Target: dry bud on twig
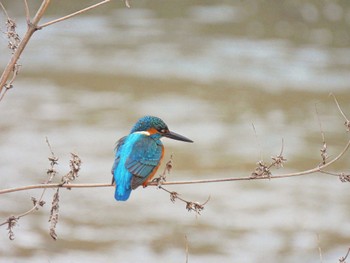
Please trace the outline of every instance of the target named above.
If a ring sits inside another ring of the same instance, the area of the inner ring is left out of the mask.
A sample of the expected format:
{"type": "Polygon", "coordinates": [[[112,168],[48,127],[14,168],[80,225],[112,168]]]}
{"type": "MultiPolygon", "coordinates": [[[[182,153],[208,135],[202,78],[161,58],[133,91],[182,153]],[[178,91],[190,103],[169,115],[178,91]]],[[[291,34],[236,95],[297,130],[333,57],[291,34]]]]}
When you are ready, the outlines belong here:
{"type": "Polygon", "coordinates": [[[204,209],[204,205],[210,200],[210,196],[209,196],[207,201],[202,204],[195,202],[186,200],[180,197],[178,193],[174,191],[170,191],[165,188],[161,185],[166,181],[166,175],[168,172],[168,175],[173,167],[173,155],[171,155],[169,161],[167,162],[162,174],[160,175],[156,178],[151,181],[157,183],[157,188],[165,191],[170,194],[170,201],[174,203],[176,199],[177,199],[185,203],[186,203],[186,209],[189,211],[195,211],[197,215],[200,215],[200,212],[204,209]]]}
{"type": "Polygon", "coordinates": [[[39,203],[38,201],[35,197],[31,197],[31,199],[36,210],[39,210],[39,206],[42,207],[44,206],[46,202],[42,200],[39,200],[39,203]]]}
{"type": "Polygon", "coordinates": [[[55,170],[55,165],[59,164],[58,163],[59,158],[55,156],[55,155],[52,149],[49,141],[47,137],[46,138],[46,142],[48,146],[51,153],[51,156],[47,158],[50,162],[50,167],[47,171],[48,178],[46,182],[47,183],[51,183],[53,179],[56,175],[58,173],[56,169],[55,170]]]}
{"type": "Polygon", "coordinates": [[[21,40],[17,32],[16,31],[16,23],[12,19],[8,17],[6,23],[7,30],[6,34],[8,39],[8,47],[12,52],[12,54],[16,51],[21,40]]]}
{"type": "Polygon", "coordinates": [[[350,130],[350,121],[348,120],[347,119],[344,123],[344,124],[346,127],[346,131],[349,132],[350,130]]]}
{"type": "Polygon", "coordinates": [[[49,222],[51,223],[50,228],[50,236],[55,240],[57,240],[57,235],[55,229],[56,231],[56,226],[58,222],[59,214],[59,187],[53,197],[52,205],[50,215],[49,222]]]}
{"type": "Polygon", "coordinates": [[[279,155],[275,157],[272,156],[271,158],[273,161],[274,166],[276,166],[276,168],[280,168],[281,166],[283,169],[283,163],[287,161],[287,159],[286,159],[281,155],[279,155]]]}
{"type": "Polygon", "coordinates": [[[341,182],[350,182],[350,174],[346,174],[342,172],[341,174],[340,172],[339,178],[341,182]]]}
{"type": "Polygon", "coordinates": [[[200,215],[200,213],[204,208],[205,204],[210,200],[210,195],[207,200],[208,201],[206,201],[202,204],[201,204],[198,202],[187,202],[186,208],[188,211],[192,211],[196,212],[197,215],[200,215]]]}
{"type": "MultiPolygon", "coordinates": [[[[70,170],[66,175],[62,177],[62,184],[67,184],[75,180],[78,176],[78,172],[80,171],[81,163],[82,163],[81,160],[77,154],[73,153],[71,153],[70,168],[70,170]]],[[[71,188],[66,188],[69,189],[71,188]]]]}
{"type": "Polygon", "coordinates": [[[13,229],[16,225],[18,220],[15,216],[10,216],[12,217],[9,217],[7,221],[8,225],[7,229],[8,231],[8,235],[10,240],[14,240],[14,234],[13,229]]]}
{"type": "MultiPolygon", "coordinates": [[[[6,34],[8,41],[8,47],[11,51],[12,55],[16,52],[21,41],[20,37],[16,31],[17,26],[14,20],[9,17],[5,8],[0,1],[0,5],[3,10],[4,14],[7,16],[6,25],[6,32],[3,33],[6,34]]],[[[9,89],[13,88],[13,83],[15,79],[19,72],[20,66],[18,63],[19,57],[18,60],[10,67],[9,68],[9,77],[12,71],[12,77],[10,81],[8,82],[3,82],[3,83],[0,88],[0,101],[2,100],[6,93],[9,89]],[[5,92],[1,92],[3,87],[5,92]]]]}
{"type": "Polygon", "coordinates": [[[327,149],[327,145],[326,142],[323,142],[323,146],[320,150],[321,153],[322,163],[324,165],[326,164],[326,160],[328,157],[327,149]]]}
{"type": "Polygon", "coordinates": [[[171,155],[170,158],[171,159],[167,162],[164,170],[163,173],[156,178],[153,179],[152,182],[156,182],[157,183],[157,187],[160,188],[161,185],[165,182],[166,182],[166,175],[169,174],[173,167],[173,160],[172,162],[173,155],[171,155]]]}
{"type": "Polygon", "coordinates": [[[287,161],[287,159],[285,159],[283,155],[284,147],[284,141],[282,137],[282,143],[281,150],[279,155],[275,157],[272,156],[271,159],[273,160],[273,164],[272,162],[271,166],[276,166],[276,168],[280,168],[281,166],[283,169],[283,163],[287,161]]]}
{"type": "Polygon", "coordinates": [[[271,164],[267,165],[261,159],[258,163],[257,161],[257,166],[252,174],[250,178],[265,177],[271,178],[272,173],[271,172],[270,168],[275,166],[277,169],[281,167],[283,167],[284,162],[288,161],[285,159],[283,155],[284,145],[284,141],[282,138],[282,144],[280,153],[276,156],[271,156],[272,161],[274,161],[271,164]]]}
{"type": "Polygon", "coordinates": [[[178,193],[174,191],[172,192],[170,192],[170,199],[172,203],[173,201],[173,204],[178,197],[178,193]]]}
{"type": "Polygon", "coordinates": [[[264,176],[270,177],[271,175],[270,166],[267,166],[261,159],[258,163],[257,161],[257,166],[254,171],[251,175],[252,179],[253,178],[264,176]]]}

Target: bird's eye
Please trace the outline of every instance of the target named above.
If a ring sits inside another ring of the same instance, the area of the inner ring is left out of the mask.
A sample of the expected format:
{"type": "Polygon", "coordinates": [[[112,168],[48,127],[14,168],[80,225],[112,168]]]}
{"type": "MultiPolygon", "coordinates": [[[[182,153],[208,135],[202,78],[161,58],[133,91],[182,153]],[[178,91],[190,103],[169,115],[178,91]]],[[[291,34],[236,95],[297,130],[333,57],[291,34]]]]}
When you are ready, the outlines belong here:
{"type": "Polygon", "coordinates": [[[166,129],[162,129],[161,128],[160,133],[166,133],[166,129]]]}

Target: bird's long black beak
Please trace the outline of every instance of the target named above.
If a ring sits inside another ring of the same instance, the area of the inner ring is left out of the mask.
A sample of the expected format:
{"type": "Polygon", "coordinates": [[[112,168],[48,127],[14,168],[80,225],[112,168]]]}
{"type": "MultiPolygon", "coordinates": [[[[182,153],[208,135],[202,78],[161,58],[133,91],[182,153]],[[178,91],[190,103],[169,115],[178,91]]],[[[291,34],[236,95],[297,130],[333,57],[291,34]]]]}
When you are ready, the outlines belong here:
{"type": "Polygon", "coordinates": [[[164,132],[163,136],[176,140],[187,142],[193,143],[193,141],[187,138],[186,137],[171,131],[169,131],[165,133],[164,132]]]}

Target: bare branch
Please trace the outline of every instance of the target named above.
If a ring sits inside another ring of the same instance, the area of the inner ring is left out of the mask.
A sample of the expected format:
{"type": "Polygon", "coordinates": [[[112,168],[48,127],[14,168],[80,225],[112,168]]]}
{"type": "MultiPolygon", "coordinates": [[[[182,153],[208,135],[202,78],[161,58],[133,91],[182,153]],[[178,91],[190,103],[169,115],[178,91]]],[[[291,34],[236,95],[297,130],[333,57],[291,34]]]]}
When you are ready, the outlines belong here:
{"type": "MultiPolygon", "coordinates": [[[[27,0],[24,0],[25,11],[28,28],[22,40],[20,41],[18,36],[18,44],[16,41],[16,44],[11,46],[13,53],[11,57],[0,78],[0,102],[8,90],[13,87],[12,85],[14,80],[18,73],[19,67],[17,64],[23,51],[27,45],[33,34],[38,30],[50,25],[70,18],[76,15],[80,14],[97,7],[103,4],[110,2],[112,0],[105,0],[66,16],[38,26],[39,22],[43,16],[47,9],[51,1],[52,0],[43,0],[32,21],[30,21],[30,17],[29,8],[27,0]],[[8,79],[10,78],[11,74],[13,75],[11,80],[8,84],[8,79]],[[5,91],[3,92],[4,87],[5,91]]],[[[8,17],[7,13],[3,5],[1,4],[3,10],[7,17],[8,17]]]]}
{"type": "MultiPolygon", "coordinates": [[[[7,221],[1,224],[0,225],[8,224],[9,235],[9,239],[12,240],[14,239],[14,235],[13,228],[16,224],[19,219],[39,209],[39,208],[44,206],[45,202],[43,199],[46,189],[43,189],[43,190],[39,199],[37,199],[33,197],[31,199],[33,203],[33,207],[27,211],[19,215],[15,216],[10,216],[7,220],[7,221]]],[[[46,182],[46,184],[52,181],[53,178],[56,174],[57,173],[54,167],[57,163],[58,158],[56,157],[55,156],[53,152],[50,144],[48,138],[46,138],[46,141],[51,153],[51,157],[49,157],[50,163],[50,167],[47,172],[48,178],[46,182]]]]}
{"type": "MultiPolygon", "coordinates": [[[[1,2],[0,1],[0,5],[7,18],[6,23],[6,32],[3,32],[6,34],[8,41],[8,47],[10,50],[12,54],[14,54],[18,48],[19,45],[21,41],[19,36],[17,32],[16,31],[17,26],[14,20],[10,18],[5,8],[1,2]]],[[[13,87],[13,83],[19,71],[20,67],[20,65],[16,62],[10,70],[9,73],[9,78],[12,73],[12,77],[9,83],[7,83],[2,87],[0,88],[0,101],[1,101],[7,92],[7,91],[13,87]],[[1,88],[5,88],[4,92],[1,92],[1,88]]]]}
{"type": "Polygon", "coordinates": [[[187,200],[181,197],[180,196],[177,192],[167,190],[167,189],[162,186],[158,186],[158,188],[163,190],[170,194],[170,200],[174,203],[176,199],[177,199],[185,203],[186,205],[186,209],[189,211],[193,211],[197,214],[195,215],[200,215],[200,213],[204,208],[205,204],[207,204],[210,199],[210,195],[208,198],[204,203],[200,204],[199,202],[195,202],[187,200]]]}
{"type": "Polygon", "coordinates": [[[344,126],[345,125],[347,129],[346,129],[349,133],[350,129],[350,122],[349,120],[342,110],[334,94],[333,93],[329,93],[331,94],[329,95],[333,97],[335,102],[337,106],[339,111],[344,118],[345,120],[344,126]]]}
{"type": "Polygon", "coordinates": [[[105,0],[98,3],[85,8],[73,13],[57,19],[51,21],[38,26],[37,29],[41,29],[50,25],[63,21],[68,19],[86,12],[99,6],[107,3],[111,1],[112,0],[105,0]]]}
{"type": "Polygon", "coordinates": [[[46,202],[42,201],[46,189],[44,189],[38,201],[34,198],[32,197],[33,204],[34,204],[32,208],[25,212],[19,215],[15,216],[11,216],[4,222],[0,224],[0,226],[7,224],[8,226],[9,234],[9,238],[10,240],[14,240],[14,235],[13,228],[17,223],[19,219],[39,209],[39,207],[42,207],[45,203],[46,202]]]}
{"type": "Polygon", "coordinates": [[[185,203],[186,203],[186,209],[189,211],[195,211],[197,215],[200,215],[200,212],[204,209],[204,205],[209,201],[210,197],[209,197],[207,201],[202,204],[196,202],[185,200],[186,199],[180,197],[178,193],[173,191],[170,191],[163,187],[163,186],[166,182],[166,176],[167,172],[169,174],[173,166],[172,155],[171,155],[170,159],[167,163],[162,174],[161,175],[150,182],[156,184],[158,189],[163,189],[161,190],[165,191],[170,194],[170,201],[174,203],[176,199],[177,199],[185,203]]]}
{"type": "Polygon", "coordinates": [[[345,261],[349,255],[350,253],[350,248],[349,248],[345,256],[340,258],[339,259],[339,263],[347,263],[345,261]]]}
{"type": "MultiPolygon", "coordinates": [[[[323,171],[338,160],[347,152],[350,147],[350,139],[346,144],[343,150],[335,157],[327,163],[310,169],[298,172],[281,174],[277,174],[269,177],[268,176],[254,177],[251,176],[247,177],[231,177],[227,178],[207,179],[197,180],[177,181],[173,181],[163,182],[162,185],[182,185],[191,184],[214,183],[237,181],[264,180],[269,179],[277,179],[307,175],[310,175],[318,172],[327,174],[323,171]]],[[[70,184],[54,183],[49,184],[43,184],[31,185],[20,187],[11,188],[5,189],[0,190],[0,194],[5,194],[19,191],[23,191],[31,189],[56,188],[85,188],[108,187],[115,187],[109,183],[101,183],[79,184],[70,184]]],[[[158,182],[150,182],[147,186],[158,186],[158,182]]]]}
{"type": "MultiPolygon", "coordinates": [[[[17,76],[18,70],[16,73],[16,65],[22,53],[29,41],[31,37],[37,29],[36,27],[38,23],[42,17],[48,7],[50,0],[43,0],[43,1],[36,14],[32,22],[28,23],[28,28],[22,40],[21,40],[16,48],[0,78],[0,95],[2,92],[3,88],[11,87],[12,84],[7,83],[8,79],[13,71],[17,76]]],[[[12,78],[11,83],[13,83],[14,78],[12,78]]]]}

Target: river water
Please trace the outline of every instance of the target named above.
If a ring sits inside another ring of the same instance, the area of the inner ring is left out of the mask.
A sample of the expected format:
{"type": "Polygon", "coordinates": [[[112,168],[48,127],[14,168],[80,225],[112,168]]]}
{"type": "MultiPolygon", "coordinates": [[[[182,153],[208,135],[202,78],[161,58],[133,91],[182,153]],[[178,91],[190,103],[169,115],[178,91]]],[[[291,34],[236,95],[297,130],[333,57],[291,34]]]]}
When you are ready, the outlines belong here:
{"type": "MultiPolygon", "coordinates": [[[[170,1],[131,1],[132,9],[125,8],[122,1],[114,2],[85,14],[36,32],[21,58],[21,73],[0,104],[0,159],[1,189],[40,183],[45,180],[50,152],[44,139],[48,137],[54,152],[59,158],[57,182],[68,171],[70,152],[76,152],[84,162],[77,183],[110,183],[114,143],[127,133],[138,118],[149,114],[161,117],[171,129],[195,141],[193,145],[163,138],[166,149],[165,162],[173,155],[174,167],[167,181],[250,176],[261,157],[267,163],[280,152],[283,138],[283,154],[287,161],[282,169],[272,169],[272,174],[295,172],[315,167],[320,163],[322,142],[320,123],[325,135],[330,159],[341,152],[349,138],[343,126],[344,121],[329,93],[335,93],[345,114],[350,115],[350,3],[331,1],[170,1]]],[[[14,229],[15,241],[8,241],[6,226],[0,228],[0,262],[186,262],[186,245],[188,249],[188,262],[323,262],[335,262],[345,254],[350,244],[350,184],[341,182],[337,177],[315,174],[306,176],[275,180],[244,181],[225,183],[168,186],[169,190],[178,192],[184,198],[202,203],[211,197],[200,216],[188,211],[180,201],[171,202],[168,194],[153,187],[136,189],[126,203],[115,202],[113,187],[60,190],[60,216],[57,228],[58,240],[54,242],[49,235],[49,216],[54,190],[47,190],[44,199],[47,203],[37,212],[21,219],[14,229]]],[[[1,222],[13,214],[20,214],[32,206],[31,197],[40,197],[40,189],[2,195],[0,201],[1,222]]],[[[85,6],[84,1],[60,1],[53,4],[43,21],[47,22],[85,6]]],[[[22,2],[3,1],[9,14],[15,17],[21,36],[25,30],[22,2]]],[[[0,45],[0,61],[2,70],[9,59],[6,37],[2,35],[0,45]]],[[[329,170],[345,173],[349,171],[348,153],[329,170]]],[[[1,31],[5,30],[3,13],[1,15],[1,31]]],[[[30,3],[33,14],[36,3],[30,3]]]]}

